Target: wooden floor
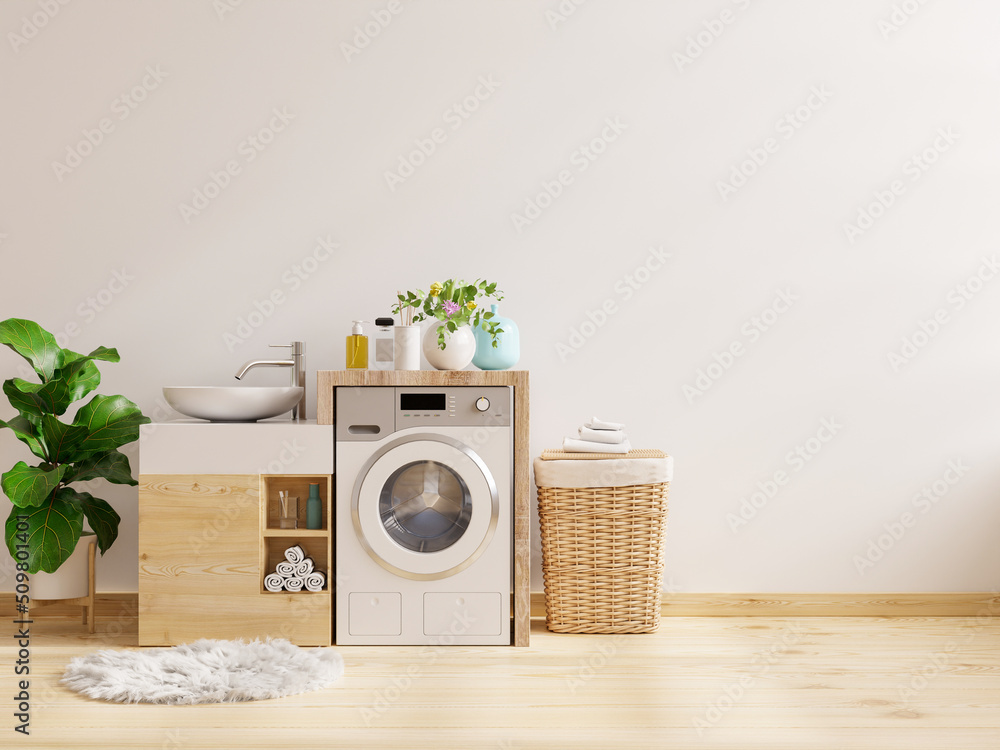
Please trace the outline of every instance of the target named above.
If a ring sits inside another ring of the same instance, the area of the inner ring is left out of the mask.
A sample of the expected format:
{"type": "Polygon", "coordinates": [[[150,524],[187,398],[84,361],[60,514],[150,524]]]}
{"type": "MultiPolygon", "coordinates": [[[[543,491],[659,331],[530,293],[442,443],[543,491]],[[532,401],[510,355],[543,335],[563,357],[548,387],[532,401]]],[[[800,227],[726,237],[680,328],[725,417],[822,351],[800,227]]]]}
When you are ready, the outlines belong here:
{"type": "Polygon", "coordinates": [[[96,635],[87,636],[78,619],[38,612],[31,639],[31,735],[27,739],[12,732],[13,663],[17,652],[8,636],[0,645],[3,747],[196,749],[201,748],[446,748],[512,750],[522,748],[705,748],[823,750],[1000,748],[1000,619],[986,616],[979,618],[665,618],[658,634],[635,636],[571,636],[548,633],[542,621],[534,620],[530,648],[472,647],[339,647],[347,669],[342,681],[323,691],[267,702],[183,707],[108,704],[85,699],[60,687],[58,680],[70,657],[103,648],[136,646],[135,604],[116,602],[117,612],[99,609],[96,635]]]}

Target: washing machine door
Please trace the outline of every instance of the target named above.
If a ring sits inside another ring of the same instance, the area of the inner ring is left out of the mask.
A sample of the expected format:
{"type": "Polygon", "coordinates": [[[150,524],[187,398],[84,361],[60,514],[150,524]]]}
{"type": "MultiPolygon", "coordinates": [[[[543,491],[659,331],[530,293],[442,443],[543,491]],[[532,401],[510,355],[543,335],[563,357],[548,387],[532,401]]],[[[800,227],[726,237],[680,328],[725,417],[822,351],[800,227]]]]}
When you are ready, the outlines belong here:
{"type": "Polygon", "coordinates": [[[385,445],[368,460],[359,473],[352,497],[352,517],[359,541],[378,564],[399,576],[417,580],[441,579],[456,574],[471,565],[488,546],[494,534],[499,519],[499,499],[496,484],[481,457],[467,445],[450,437],[436,434],[417,434],[400,438],[385,445]]]}

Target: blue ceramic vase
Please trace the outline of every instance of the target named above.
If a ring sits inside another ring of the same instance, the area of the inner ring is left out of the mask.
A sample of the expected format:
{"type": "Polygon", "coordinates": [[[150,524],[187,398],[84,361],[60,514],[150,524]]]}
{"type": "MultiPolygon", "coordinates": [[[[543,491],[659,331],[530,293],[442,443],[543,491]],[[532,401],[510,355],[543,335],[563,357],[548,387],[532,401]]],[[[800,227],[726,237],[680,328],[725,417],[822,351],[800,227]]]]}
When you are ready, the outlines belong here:
{"type": "Polygon", "coordinates": [[[498,315],[498,304],[490,306],[494,316],[490,322],[495,323],[504,331],[497,336],[497,348],[492,347],[492,338],[481,326],[474,329],[476,344],[476,352],[472,361],[475,366],[482,370],[505,370],[511,368],[519,361],[520,355],[519,333],[517,325],[511,319],[498,315]]]}

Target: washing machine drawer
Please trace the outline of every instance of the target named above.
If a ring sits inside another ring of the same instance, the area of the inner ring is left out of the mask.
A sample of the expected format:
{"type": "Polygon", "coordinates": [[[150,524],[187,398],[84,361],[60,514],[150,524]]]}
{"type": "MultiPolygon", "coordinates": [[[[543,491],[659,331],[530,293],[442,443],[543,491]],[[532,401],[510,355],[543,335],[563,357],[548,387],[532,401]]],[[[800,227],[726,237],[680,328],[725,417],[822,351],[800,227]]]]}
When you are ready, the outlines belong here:
{"type": "Polygon", "coordinates": [[[424,636],[474,636],[501,635],[503,608],[502,596],[499,592],[477,593],[451,593],[436,592],[424,594],[424,636]]]}
{"type": "Polygon", "coordinates": [[[383,593],[354,592],[349,595],[349,634],[354,635],[389,636],[400,636],[402,631],[402,619],[401,594],[397,592],[383,593]]]}

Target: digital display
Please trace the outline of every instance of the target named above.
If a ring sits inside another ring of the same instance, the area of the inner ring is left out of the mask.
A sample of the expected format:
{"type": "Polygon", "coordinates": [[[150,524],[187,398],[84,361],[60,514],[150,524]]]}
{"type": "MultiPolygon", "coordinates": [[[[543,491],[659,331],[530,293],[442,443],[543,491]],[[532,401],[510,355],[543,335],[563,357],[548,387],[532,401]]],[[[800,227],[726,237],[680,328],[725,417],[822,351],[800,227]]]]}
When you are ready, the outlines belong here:
{"type": "Polygon", "coordinates": [[[444,393],[400,393],[400,409],[406,412],[444,411],[447,409],[446,396],[444,393]]]}

